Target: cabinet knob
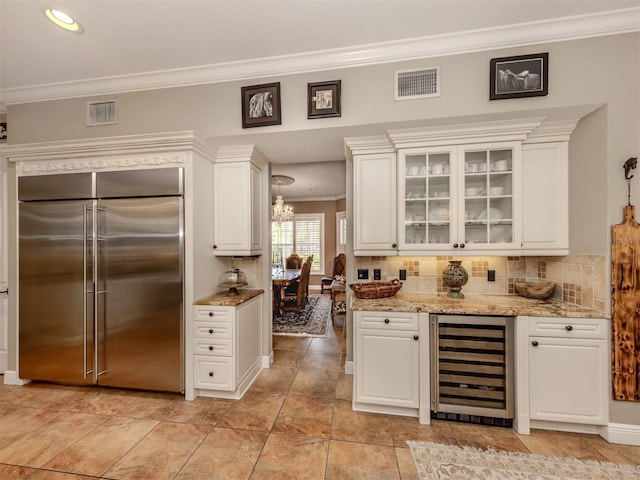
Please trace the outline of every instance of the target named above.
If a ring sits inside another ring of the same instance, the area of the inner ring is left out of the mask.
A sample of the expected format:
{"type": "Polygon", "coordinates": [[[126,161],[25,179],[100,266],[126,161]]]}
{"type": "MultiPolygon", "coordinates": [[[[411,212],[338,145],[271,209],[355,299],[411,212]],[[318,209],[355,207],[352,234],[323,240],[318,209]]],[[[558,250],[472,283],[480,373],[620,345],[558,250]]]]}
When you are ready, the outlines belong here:
{"type": "Polygon", "coordinates": [[[212,334],[214,333],[214,329],[210,328],[212,329],[209,329],[209,333],[212,334]]]}
{"type": "Polygon", "coordinates": [[[397,244],[395,243],[393,243],[392,246],[392,248],[397,248],[397,244]]]}
{"type": "Polygon", "coordinates": [[[453,248],[458,248],[459,245],[456,243],[454,243],[453,246],[453,248]]]}
{"type": "Polygon", "coordinates": [[[531,342],[532,346],[537,347],[539,345],[538,341],[535,341],[535,340],[531,342]]]}
{"type": "Polygon", "coordinates": [[[215,376],[214,375],[214,372],[211,371],[207,374],[211,377],[215,376]]]}
{"type": "Polygon", "coordinates": [[[385,318],[384,321],[385,324],[389,324],[390,322],[391,321],[387,318],[385,318]]]}
{"type": "Polygon", "coordinates": [[[210,345],[209,347],[208,347],[210,351],[213,351],[214,347],[210,345]]]}
{"type": "Polygon", "coordinates": [[[217,249],[217,245],[213,245],[213,249],[217,249]]]}
{"type": "Polygon", "coordinates": [[[209,312],[208,314],[211,318],[212,316],[213,318],[214,314],[213,312],[209,312]]]}
{"type": "Polygon", "coordinates": [[[564,327],[566,328],[565,329],[568,331],[572,331],[573,329],[572,325],[568,325],[564,327]]]}
{"type": "Polygon", "coordinates": [[[418,339],[419,341],[419,337],[418,335],[414,335],[413,338],[413,339],[417,341],[418,339]]]}
{"type": "Polygon", "coordinates": [[[463,242],[461,245],[460,243],[460,248],[464,248],[465,246],[465,245],[463,242]]]}

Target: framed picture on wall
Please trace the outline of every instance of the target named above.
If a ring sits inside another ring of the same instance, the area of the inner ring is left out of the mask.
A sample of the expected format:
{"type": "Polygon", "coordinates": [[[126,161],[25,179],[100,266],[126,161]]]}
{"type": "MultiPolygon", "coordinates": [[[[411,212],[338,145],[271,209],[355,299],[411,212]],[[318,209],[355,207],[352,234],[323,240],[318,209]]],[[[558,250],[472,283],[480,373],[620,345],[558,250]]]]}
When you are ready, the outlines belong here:
{"type": "Polygon", "coordinates": [[[335,81],[321,82],[308,84],[308,118],[341,117],[341,80],[335,81]]]}
{"type": "Polygon", "coordinates": [[[544,96],[548,94],[548,53],[535,54],[490,59],[490,100],[537,96],[544,96]]]}
{"type": "Polygon", "coordinates": [[[242,102],[242,127],[247,128],[272,125],[281,125],[281,119],[280,82],[243,87],[241,88],[242,102]]]}

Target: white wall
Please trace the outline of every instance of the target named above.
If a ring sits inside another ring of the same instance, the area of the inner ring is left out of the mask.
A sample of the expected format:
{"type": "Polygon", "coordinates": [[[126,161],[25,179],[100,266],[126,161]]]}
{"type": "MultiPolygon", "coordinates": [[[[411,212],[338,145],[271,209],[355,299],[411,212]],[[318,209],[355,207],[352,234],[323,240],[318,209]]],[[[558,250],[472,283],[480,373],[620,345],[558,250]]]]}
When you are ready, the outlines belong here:
{"type": "MultiPolygon", "coordinates": [[[[570,174],[571,254],[610,254],[609,232],[611,224],[620,222],[622,209],[626,202],[626,187],[622,167],[627,158],[638,155],[640,148],[640,33],[621,35],[405,62],[299,75],[107,96],[119,101],[119,125],[86,128],[85,122],[86,98],[7,106],[11,143],[20,143],[183,130],[194,130],[204,138],[244,134],[241,127],[240,86],[277,81],[281,81],[283,125],[260,128],[260,133],[414,120],[418,119],[448,121],[452,118],[500,114],[516,117],[522,112],[545,114],[590,104],[595,111],[581,121],[571,142],[570,174]],[[496,101],[488,101],[489,61],[494,57],[549,51],[549,92],[548,96],[496,101]],[[440,67],[442,96],[437,98],[398,102],[393,100],[393,70],[436,65],[440,67]],[[306,119],[306,83],[335,79],[342,79],[342,117],[319,121],[306,119]]],[[[611,411],[611,422],[640,424],[640,403],[614,402],[611,411]]],[[[640,171],[636,171],[632,203],[640,204],[640,171]]]]}

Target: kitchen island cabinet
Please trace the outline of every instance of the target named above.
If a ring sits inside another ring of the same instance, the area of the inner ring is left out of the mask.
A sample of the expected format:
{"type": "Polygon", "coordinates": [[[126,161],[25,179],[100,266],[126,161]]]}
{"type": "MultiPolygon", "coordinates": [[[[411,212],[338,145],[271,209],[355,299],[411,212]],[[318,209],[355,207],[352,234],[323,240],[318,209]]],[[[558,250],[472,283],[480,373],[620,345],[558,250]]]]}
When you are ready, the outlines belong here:
{"type": "Polygon", "coordinates": [[[262,329],[262,300],[263,290],[240,290],[239,296],[228,297],[225,292],[215,294],[197,301],[194,307],[194,322],[188,333],[191,342],[187,354],[187,385],[185,397],[188,401],[200,396],[239,399],[245,393],[262,369],[261,349],[262,329]]]}

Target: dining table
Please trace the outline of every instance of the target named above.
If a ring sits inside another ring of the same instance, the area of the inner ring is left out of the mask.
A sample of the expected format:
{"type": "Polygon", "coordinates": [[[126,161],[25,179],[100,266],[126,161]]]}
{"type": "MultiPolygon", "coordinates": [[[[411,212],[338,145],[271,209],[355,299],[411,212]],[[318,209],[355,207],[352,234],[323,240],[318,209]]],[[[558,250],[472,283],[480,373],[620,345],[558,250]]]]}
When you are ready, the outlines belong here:
{"type": "Polygon", "coordinates": [[[282,269],[274,268],[272,271],[273,302],[274,315],[280,316],[284,313],[285,294],[285,290],[291,283],[299,278],[301,273],[301,269],[282,269]]]}

